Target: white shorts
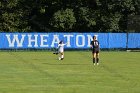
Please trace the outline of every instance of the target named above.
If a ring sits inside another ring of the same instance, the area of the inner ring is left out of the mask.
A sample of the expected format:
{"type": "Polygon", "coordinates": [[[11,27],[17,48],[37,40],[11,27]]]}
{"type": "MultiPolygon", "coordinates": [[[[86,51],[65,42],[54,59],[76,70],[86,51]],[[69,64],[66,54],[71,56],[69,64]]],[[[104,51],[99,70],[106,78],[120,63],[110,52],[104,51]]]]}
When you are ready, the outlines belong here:
{"type": "Polygon", "coordinates": [[[63,49],[59,49],[59,53],[61,53],[65,51],[63,49]]]}

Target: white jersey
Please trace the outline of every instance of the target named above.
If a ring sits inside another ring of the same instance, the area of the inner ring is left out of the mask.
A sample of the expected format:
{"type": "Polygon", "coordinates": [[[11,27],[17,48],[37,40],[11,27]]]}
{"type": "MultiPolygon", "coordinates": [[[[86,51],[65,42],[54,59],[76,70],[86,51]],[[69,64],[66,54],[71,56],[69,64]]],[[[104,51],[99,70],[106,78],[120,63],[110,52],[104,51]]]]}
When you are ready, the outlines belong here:
{"type": "Polygon", "coordinates": [[[65,44],[59,44],[58,46],[58,50],[60,53],[64,52],[64,45],[67,45],[65,44]]]}

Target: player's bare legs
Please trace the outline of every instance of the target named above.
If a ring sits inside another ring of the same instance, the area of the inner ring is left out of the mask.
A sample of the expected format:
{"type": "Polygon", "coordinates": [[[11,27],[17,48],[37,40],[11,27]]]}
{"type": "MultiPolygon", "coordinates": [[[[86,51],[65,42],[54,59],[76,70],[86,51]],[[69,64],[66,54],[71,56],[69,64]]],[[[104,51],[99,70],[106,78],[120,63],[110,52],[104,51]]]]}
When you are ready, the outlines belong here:
{"type": "Polygon", "coordinates": [[[61,55],[61,60],[65,59],[64,58],[64,52],[62,52],[61,55]]]}
{"type": "Polygon", "coordinates": [[[93,63],[95,66],[96,62],[98,66],[99,64],[99,53],[92,53],[93,57],[93,63]]]}
{"type": "Polygon", "coordinates": [[[95,61],[96,57],[96,53],[92,53],[93,57],[93,63],[95,66],[95,62],[96,60],[95,61]]]}
{"type": "Polygon", "coordinates": [[[64,58],[64,52],[61,52],[60,55],[59,60],[63,60],[64,58]]]}

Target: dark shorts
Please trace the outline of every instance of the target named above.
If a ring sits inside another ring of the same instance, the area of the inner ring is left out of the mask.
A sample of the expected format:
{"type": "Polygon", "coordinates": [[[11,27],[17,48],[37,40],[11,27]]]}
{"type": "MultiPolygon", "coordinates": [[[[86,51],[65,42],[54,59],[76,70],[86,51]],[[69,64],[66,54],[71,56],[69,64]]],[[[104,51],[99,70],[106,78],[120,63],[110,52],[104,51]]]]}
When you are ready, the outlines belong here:
{"type": "Polygon", "coordinates": [[[92,53],[97,53],[95,54],[99,53],[99,49],[94,49],[93,48],[92,53]]]}

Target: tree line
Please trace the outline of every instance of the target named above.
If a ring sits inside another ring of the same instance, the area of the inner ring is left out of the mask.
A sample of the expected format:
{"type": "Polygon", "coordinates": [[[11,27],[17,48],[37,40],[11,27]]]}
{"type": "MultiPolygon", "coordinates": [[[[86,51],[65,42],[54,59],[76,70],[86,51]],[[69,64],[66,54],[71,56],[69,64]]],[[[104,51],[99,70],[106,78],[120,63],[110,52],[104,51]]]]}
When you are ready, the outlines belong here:
{"type": "Polygon", "coordinates": [[[3,32],[129,32],[127,31],[134,32],[140,32],[140,0],[1,0],[0,3],[0,31],[3,32]]]}

